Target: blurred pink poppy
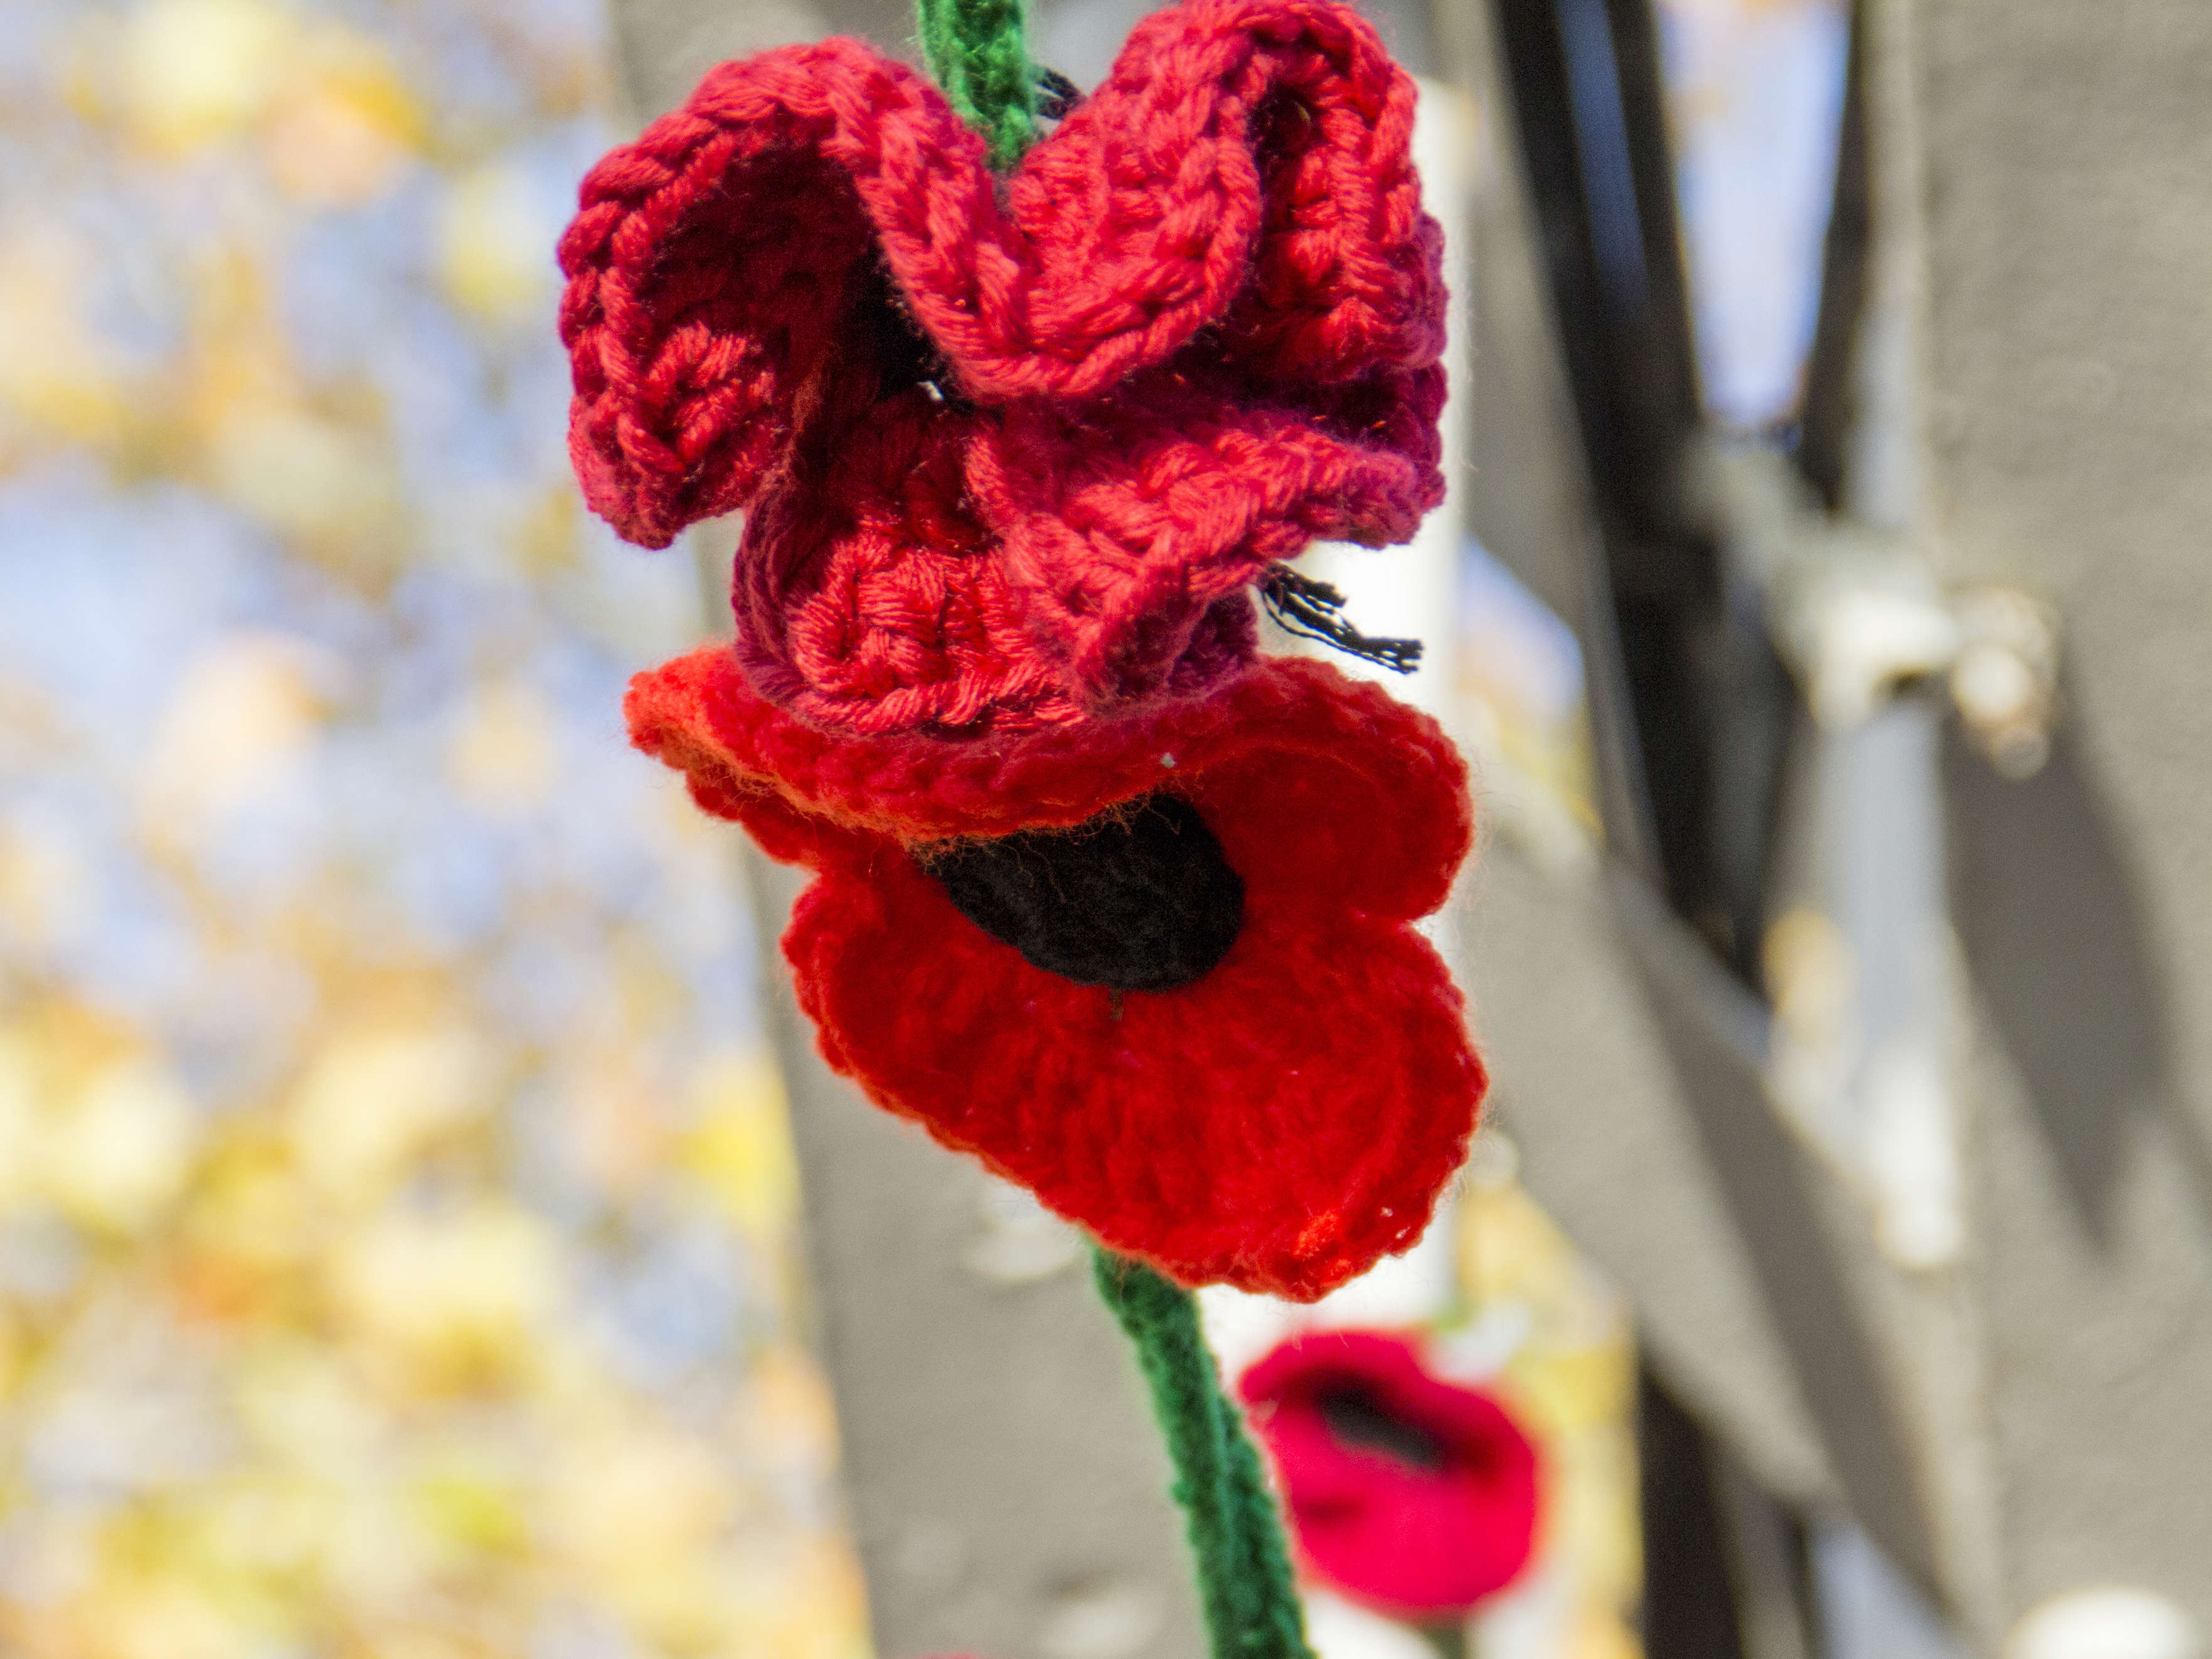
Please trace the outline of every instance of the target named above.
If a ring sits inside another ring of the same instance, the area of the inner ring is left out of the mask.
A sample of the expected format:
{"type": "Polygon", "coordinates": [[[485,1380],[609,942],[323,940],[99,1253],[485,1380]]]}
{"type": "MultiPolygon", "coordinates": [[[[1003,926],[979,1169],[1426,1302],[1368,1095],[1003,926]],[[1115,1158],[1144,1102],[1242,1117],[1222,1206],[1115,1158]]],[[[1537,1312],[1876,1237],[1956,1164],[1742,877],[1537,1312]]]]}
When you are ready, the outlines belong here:
{"type": "Polygon", "coordinates": [[[1425,1368],[1413,1343],[1401,1336],[1367,1331],[1315,1331],[1282,1342],[1243,1374],[1239,1390],[1277,1470],[1297,1553],[1311,1576],[1377,1611],[1419,1623],[1458,1618],[1516,1578],[1531,1558],[1539,1507],[1539,1458],[1528,1437],[1491,1394],[1437,1378],[1425,1368]]]}

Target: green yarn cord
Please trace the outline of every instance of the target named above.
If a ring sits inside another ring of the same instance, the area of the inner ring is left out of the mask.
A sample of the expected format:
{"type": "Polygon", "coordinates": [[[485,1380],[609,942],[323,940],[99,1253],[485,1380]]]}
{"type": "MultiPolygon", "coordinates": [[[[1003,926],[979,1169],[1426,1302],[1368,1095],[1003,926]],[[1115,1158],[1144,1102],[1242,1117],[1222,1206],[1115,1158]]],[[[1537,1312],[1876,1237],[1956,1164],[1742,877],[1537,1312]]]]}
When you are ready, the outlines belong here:
{"type": "Polygon", "coordinates": [[[1185,1510],[1212,1659],[1315,1659],[1307,1643],[1280,1521],[1238,1409],[1223,1393],[1214,1358],[1205,1342],[1194,1297],[1146,1266],[1098,1248],[1092,1264],[1099,1292],[1135,1346],[1176,1474],[1173,1494],[1185,1510]]]}
{"type": "Polygon", "coordinates": [[[991,166],[1003,171],[1018,161],[1032,139],[1036,108],[1037,71],[1027,55],[1023,0],[916,0],[920,39],[927,66],[962,119],[984,137],[991,166]]]}

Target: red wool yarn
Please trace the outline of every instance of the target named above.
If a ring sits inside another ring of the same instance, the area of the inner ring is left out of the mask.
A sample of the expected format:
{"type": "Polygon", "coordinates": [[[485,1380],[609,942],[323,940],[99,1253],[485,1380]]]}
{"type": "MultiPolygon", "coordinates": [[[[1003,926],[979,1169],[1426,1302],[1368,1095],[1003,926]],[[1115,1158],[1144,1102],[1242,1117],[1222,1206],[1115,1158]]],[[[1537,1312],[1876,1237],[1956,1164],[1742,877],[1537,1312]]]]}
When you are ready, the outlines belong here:
{"type": "Polygon", "coordinates": [[[1334,0],[1189,0],[1139,22],[1109,78],[1003,178],[934,86],[854,40],[780,50],[711,71],[689,103],[593,168],[562,248],[574,461],[588,502],[633,541],[660,546],[697,520],[745,509],[732,583],[738,639],[637,678],[628,706],[635,740],[684,773],[702,807],[745,824],[770,854],[813,869],[783,943],[825,1057],[881,1103],[1022,1184],[1110,1248],[1181,1279],[1314,1298],[1418,1237],[1472,1130],[1485,1079],[1445,968],[1410,924],[1442,904],[1472,835],[1464,764],[1432,721],[1318,663],[1259,659],[1251,584],[1316,538],[1402,541],[1440,497],[1441,239],[1409,161],[1414,89],[1356,12],[1334,0]],[[1022,873],[1036,837],[1119,816],[1126,833],[1051,843],[1065,880],[1022,873]]]}
{"type": "Polygon", "coordinates": [[[1486,1075],[1466,1036],[1462,998],[1434,951],[1409,924],[1441,905],[1472,838],[1464,762],[1431,720],[1316,660],[1268,659],[1224,680],[1211,696],[1131,715],[951,743],[917,735],[834,738],[769,702],[719,647],[637,677],[627,708],[635,741],[684,772],[700,805],[745,825],[771,855],[818,872],[797,902],[783,947],[826,1060],[878,1102],[1019,1184],[1108,1245],[1188,1284],[1219,1282],[1307,1301],[1416,1240],[1472,1133],[1486,1075]],[[1115,994],[1045,972],[963,917],[914,854],[946,839],[1078,823],[1164,792],[1194,806],[1244,884],[1244,925],[1224,958],[1201,978],[1165,991],[1115,994]]]}
{"type": "Polygon", "coordinates": [[[1415,88],[1353,9],[1329,0],[1186,0],[1139,23],[1109,77],[1001,180],[987,167],[982,143],[921,74],[849,39],[780,50],[712,70],[689,102],[593,167],[562,246],[562,332],[574,372],[570,448],[587,501],[627,538],[659,547],[697,520],[749,508],[734,574],[738,653],[759,692],[822,729],[961,736],[1052,726],[1206,691],[1256,654],[1250,585],[1267,564],[1325,537],[1378,546],[1405,539],[1442,495],[1437,422],[1443,394],[1441,232],[1423,210],[1409,152],[1415,88]]]}
{"type": "Polygon", "coordinates": [[[1432,1376],[1405,1337],[1368,1330],[1305,1333],[1280,1345],[1245,1372],[1239,1390],[1278,1472],[1297,1553],[1311,1573],[1352,1598],[1394,1616],[1417,1620],[1460,1618],[1516,1578],[1531,1559],[1540,1506],[1540,1468],[1534,1444],[1490,1394],[1432,1376]]]}

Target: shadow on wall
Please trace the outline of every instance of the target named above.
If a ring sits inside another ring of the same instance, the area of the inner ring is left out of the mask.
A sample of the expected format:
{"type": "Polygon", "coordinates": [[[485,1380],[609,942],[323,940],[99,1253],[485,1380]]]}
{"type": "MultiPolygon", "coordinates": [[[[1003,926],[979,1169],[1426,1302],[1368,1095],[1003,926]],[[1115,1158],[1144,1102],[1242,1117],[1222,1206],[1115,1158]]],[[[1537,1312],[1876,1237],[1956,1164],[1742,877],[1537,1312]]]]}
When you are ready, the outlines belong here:
{"type": "Polygon", "coordinates": [[[2071,728],[2060,722],[2049,762],[2030,779],[2006,780],[1954,733],[1944,753],[1954,921],[1980,1001],[2021,1079],[2034,1117],[2084,1228],[2102,1246],[2109,1243],[2118,1183],[2129,1136],[2142,1116],[2166,1115],[2201,1205],[2212,1215],[2212,1150],[2174,1091],[2171,1023],[2154,963],[2150,929],[2133,878],[2071,728]]]}

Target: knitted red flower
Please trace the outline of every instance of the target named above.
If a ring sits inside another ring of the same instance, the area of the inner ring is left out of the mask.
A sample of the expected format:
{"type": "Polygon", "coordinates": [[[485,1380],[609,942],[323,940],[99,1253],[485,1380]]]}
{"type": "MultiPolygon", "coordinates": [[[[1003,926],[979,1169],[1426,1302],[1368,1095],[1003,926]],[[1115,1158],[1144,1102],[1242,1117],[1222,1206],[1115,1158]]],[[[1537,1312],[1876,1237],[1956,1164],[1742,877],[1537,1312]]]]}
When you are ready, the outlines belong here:
{"type": "Polygon", "coordinates": [[[1371,1331],[1307,1333],[1283,1343],[1245,1372],[1239,1387],[1255,1429],[1276,1465],[1298,1553],[1316,1576],[1351,1596],[1393,1615],[1414,1620],[1458,1618],[1516,1578],[1531,1557],[1539,1504],[1537,1456],[1531,1441],[1492,1395],[1432,1376],[1407,1340],[1371,1331]]]}
{"type": "Polygon", "coordinates": [[[864,733],[962,733],[1064,722],[1213,685],[1255,654],[1250,582],[1316,538],[1400,542],[1442,495],[1436,422],[1443,398],[1440,231],[1423,210],[1408,152],[1415,90],[1354,10],[1332,0],[1188,0],[1139,22],[1110,77],[1001,180],[987,167],[982,143],[921,74],[849,39],[775,51],[711,71],[690,101],[594,167],[560,252],[568,281],[561,325],[574,365],[571,451],[588,502],[629,539],[659,547],[697,520],[749,507],[735,575],[739,656],[760,693],[816,725],[864,733]]]}
{"type": "Polygon", "coordinates": [[[1200,700],[1170,702],[1140,714],[953,743],[913,734],[863,738],[823,733],[763,698],[726,648],[712,648],[636,678],[628,711],[637,744],[684,771],[701,806],[746,825],[769,854],[819,872],[797,902],[783,946],[828,1061],[947,1146],[972,1153],[1111,1247],[1188,1284],[1219,1281],[1304,1300],[1318,1296],[1418,1237],[1473,1128],[1485,1073],[1465,1035],[1462,1000],[1433,949],[1409,925],[1442,903],[1471,837],[1464,763],[1431,720],[1316,660],[1268,659],[1200,700]]]}

